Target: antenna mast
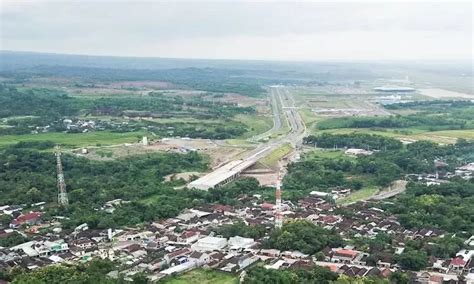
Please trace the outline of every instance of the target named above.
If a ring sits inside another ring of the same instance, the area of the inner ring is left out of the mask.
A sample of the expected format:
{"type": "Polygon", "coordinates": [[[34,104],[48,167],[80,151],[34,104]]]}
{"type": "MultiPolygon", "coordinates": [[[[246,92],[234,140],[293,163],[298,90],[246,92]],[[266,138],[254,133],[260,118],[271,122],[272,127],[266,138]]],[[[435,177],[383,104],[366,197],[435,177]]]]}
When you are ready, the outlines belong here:
{"type": "Polygon", "coordinates": [[[283,224],[283,216],[281,210],[282,209],[281,202],[281,170],[279,170],[277,180],[275,196],[276,196],[276,209],[275,214],[276,212],[275,221],[275,226],[277,229],[281,229],[283,224]]]}
{"type": "Polygon", "coordinates": [[[66,206],[69,204],[68,197],[66,190],[66,185],[64,179],[63,168],[62,170],[61,155],[60,148],[61,147],[57,146],[55,147],[55,151],[57,166],[57,176],[58,196],[58,204],[62,206],[66,206]]]}

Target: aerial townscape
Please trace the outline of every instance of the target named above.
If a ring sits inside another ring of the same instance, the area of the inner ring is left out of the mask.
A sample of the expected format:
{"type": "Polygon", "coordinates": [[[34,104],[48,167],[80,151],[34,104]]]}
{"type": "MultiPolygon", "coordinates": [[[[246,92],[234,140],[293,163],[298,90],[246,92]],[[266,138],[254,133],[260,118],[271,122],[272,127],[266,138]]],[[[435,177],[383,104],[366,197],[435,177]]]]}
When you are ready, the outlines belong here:
{"type": "MultiPolygon", "coordinates": [[[[206,41],[215,36],[222,45],[220,32],[233,33],[237,22],[240,29],[250,28],[263,7],[274,9],[275,16],[300,13],[301,19],[288,21],[293,29],[305,19],[319,28],[320,22],[306,19],[306,9],[322,18],[343,3],[326,6],[322,2],[296,8],[291,3],[251,5],[253,13],[238,4],[204,4],[185,9],[182,4],[158,3],[151,8],[129,3],[51,3],[6,3],[1,22],[18,33],[1,35],[9,47],[0,49],[0,283],[113,283],[222,284],[239,283],[406,284],[474,284],[474,86],[472,60],[392,60],[388,57],[356,57],[352,60],[301,60],[285,56],[248,60],[259,54],[230,49],[229,53],[217,53],[215,59],[186,59],[173,53],[147,53],[130,56],[74,55],[79,53],[104,54],[83,42],[84,53],[65,48],[76,42],[69,30],[53,49],[41,49],[64,32],[50,23],[62,23],[81,35],[79,16],[50,18],[51,6],[67,12],[82,7],[81,15],[92,21],[87,26],[101,25],[93,21],[106,7],[130,16],[126,19],[111,14],[111,22],[94,31],[94,44],[100,35],[139,39],[142,33],[152,35],[154,31],[141,31],[130,38],[131,30],[125,27],[119,36],[108,28],[123,21],[135,25],[153,23],[159,28],[174,26],[176,34],[156,32],[174,44],[179,35],[191,37],[192,25],[209,16],[225,10],[236,18],[222,22],[222,27],[202,25],[198,33],[211,29],[206,41]],[[18,26],[13,14],[46,27],[38,30],[38,37],[18,26]],[[35,38],[34,45],[23,49],[21,37],[35,38]],[[166,20],[144,18],[167,10],[166,20]],[[177,22],[182,8],[193,21],[177,22]]],[[[414,15],[423,15],[432,24],[464,31],[465,5],[439,4],[458,13],[457,19],[419,3],[407,6],[414,15]]],[[[403,12],[383,6],[354,5],[362,12],[377,10],[389,18],[403,12]]],[[[415,55],[425,59],[424,54],[463,54],[455,47],[441,46],[415,55]]],[[[273,28],[287,29],[270,18],[256,37],[273,36],[273,28]]],[[[199,51],[205,41],[197,36],[195,54],[176,49],[191,58],[211,58],[199,51]]],[[[361,17],[350,16],[343,22],[362,29],[380,22],[351,23],[361,17]]],[[[401,17],[400,27],[417,30],[416,23],[401,17]]],[[[354,40],[354,49],[370,48],[354,40]]],[[[297,54],[306,52],[303,40],[297,54]]],[[[353,15],[345,8],[339,12],[353,15]]]]}

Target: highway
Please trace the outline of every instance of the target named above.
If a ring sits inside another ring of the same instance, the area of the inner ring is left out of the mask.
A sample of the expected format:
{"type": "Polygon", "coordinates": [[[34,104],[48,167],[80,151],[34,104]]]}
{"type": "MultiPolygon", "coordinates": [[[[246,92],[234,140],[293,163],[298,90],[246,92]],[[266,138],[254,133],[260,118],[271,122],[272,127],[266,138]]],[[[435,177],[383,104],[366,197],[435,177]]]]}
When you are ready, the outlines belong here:
{"type": "Polygon", "coordinates": [[[281,102],[282,108],[285,113],[286,118],[290,127],[290,131],[284,138],[287,142],[291,143],[293,147],[301,146],[302,140],[306,133],[306,127],[303,120],[300,115],[297,109],[294,98],[289,91],[285,88],[277,88],[277,93],[279,94],[279,98],[281,102]]]}
{"type": "Polygon", "coordinates": [[[306,127],[302,119],[297,110],[294,99],[290,92],[285,87],[270,87],[270,97],[274,121],[274,125],[272,129],[262,134],[255,136],[254,140],[257,141],[275,134],[282,129],[284,119],[289,127],[289,131],[267,142],[261,144],[255,149],[248,152],[244,158],[232,161],[216,169],[202,177],[188,184],[187,188],[195,188],[205,190],[212,187],[226,183],[238,177],[242,171],[251,166],[261,159],[268,155],[283,144],[290,143],[294,148],[298,149],[302,142],[303,137],[306,135],[306,127]]]}
{"type": "Polygon", "coordinates": [[[273,115],[273,120],[274,124],[272,128],[269,130],[263,133],[254,136],[248,139],[248,141],[253,142],[257,142],[269,137],[278,132],[282,127],[282,107],[277,90],[277,88],[269,88],[269,92],[270,91],[268,95],[271,102],[271,107],[273,115]]]}
{"type": "Polygon", "coordinates": [[[272,104],[274,123],[274,127],[269,131],[273,131],[269,135],[266,131],[265,135],[269,136],[281,130],[283,125],[282,120],[284,119],[289,127],[289,132],[282,135],[274,139],[262,144],[254,150],[249,152],[246,159],[251,158],[256,158],[260,159],[264,157],[280,146],[286,143],[290,143],[295,148],[301,145],[303,137],[306,135],[306,127],[301,117],[296,108],[294,99],[290,92],[285,87],[270,87],[270,95],[273,103],[272,104]],[[277,109],[277,113],[275,113],[275,106],[277,109]],[[259,153],[256,156],[255,153],[259,153]]]}

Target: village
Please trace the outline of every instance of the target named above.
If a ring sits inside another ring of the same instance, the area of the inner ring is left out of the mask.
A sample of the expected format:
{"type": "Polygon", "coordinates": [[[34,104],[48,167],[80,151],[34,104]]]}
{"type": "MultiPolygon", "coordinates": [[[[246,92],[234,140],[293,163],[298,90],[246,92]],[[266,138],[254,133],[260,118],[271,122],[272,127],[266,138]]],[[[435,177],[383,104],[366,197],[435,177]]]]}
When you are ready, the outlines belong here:
{"type": "MultiPolygon", "coordinates": [[[[439,229],[429,228],[410,230],[403,228],[395,216],[389,215],[380,208],[380,202],[370,201],[356,203],[342,208],[334,203],[332,198],[315,192],[296,203],[283,202],[279,211],[275,204],[264,202],[257,196],[243,197],[249,206],[237,207],[226,205],[208,205],[185,210],[177,216],[135,228],[89,229],[87,224],[83,224],[72,230],[61,230],[61,216],[53,217],[50,222],[43,221],[42,203],[34,204],[29,213],[22,213],[23,207],[13,205],[0,207],[1,214],[15,217],[8,226],[0,229],[0,239],[18,236],[29,237],[27,242],[8,248],[0,248],[0,271],[15,267],[21,267],[30,270],[53,264],[82,263],[95,258],[109,259],[119,264],[115,270],[106,275],[112,279],[121,275],[128,279],[137,273],[145,273],[151,283],[203,267],[239,276],[243,280],[249,267],[261,265],[268,269],[307,268],[323,266],[337,273],[349,276],[374,276],[385,278],[401,268],[393,259],[404,251],[406,242],[436,237],[443,238],[445,233],[439,229]],[[304,220],[329,230],[347,240],[355,237],[373,239],[380,234],[389,235],[392,239],[391,245],[376,263],[370,263],[370,252],[349,244],[342,247],[327,247],[313,256],[299,251],[283,251],[262,246],[278,219],[277,212],[281,212],[284,223],[304,220]],[[217,228],[242,221],[247,225],[263,225],[267,230],[265,236],[259,239],[236,236],[225,238],[215,232],[217,228]]],[[[459,250],[453,258],[440,258],[430,257],[428,268],[417,272],[408,272],[415,283],[458,283],[462,280],[474,281],[474,235],[464,241],[466,249],[459,250]]],[[[101,209],[113,214],[114,208],[127,201],[113,200],[106,203],[101,209]]],[[[338,194],[347,194],[343,189],[338,194]]]]}

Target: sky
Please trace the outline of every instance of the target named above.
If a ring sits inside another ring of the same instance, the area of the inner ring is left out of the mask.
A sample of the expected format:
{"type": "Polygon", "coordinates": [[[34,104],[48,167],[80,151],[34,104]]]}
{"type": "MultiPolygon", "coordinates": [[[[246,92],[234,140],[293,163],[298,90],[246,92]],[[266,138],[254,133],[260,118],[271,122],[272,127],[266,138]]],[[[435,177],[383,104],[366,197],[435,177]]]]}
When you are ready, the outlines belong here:
{"type": "Polygon", "coordinates": [[[473,59],[473,6],[472,2],[419,2],[411,1],[385,2],[336,1],[326,2],[237,2],[223,1],[215,2],[191,1],[88,1],[0,0],[0,50],[47,52],[77,54],[181,58],[284,60],[432,60],[473,59]]]}

